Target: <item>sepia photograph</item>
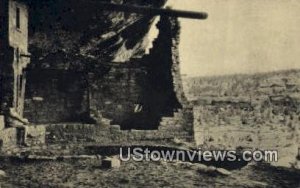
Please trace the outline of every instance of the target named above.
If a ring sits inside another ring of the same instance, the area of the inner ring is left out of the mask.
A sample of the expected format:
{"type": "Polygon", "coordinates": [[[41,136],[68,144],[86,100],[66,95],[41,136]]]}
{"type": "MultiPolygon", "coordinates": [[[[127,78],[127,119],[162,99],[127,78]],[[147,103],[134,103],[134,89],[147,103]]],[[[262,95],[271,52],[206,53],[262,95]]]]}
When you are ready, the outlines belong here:
{"type": "Polygon", "coordinates": [[[194,188],[300,188],[300,0],[0,0],[0,188],[124,188],[147,187],[194,188]]]}

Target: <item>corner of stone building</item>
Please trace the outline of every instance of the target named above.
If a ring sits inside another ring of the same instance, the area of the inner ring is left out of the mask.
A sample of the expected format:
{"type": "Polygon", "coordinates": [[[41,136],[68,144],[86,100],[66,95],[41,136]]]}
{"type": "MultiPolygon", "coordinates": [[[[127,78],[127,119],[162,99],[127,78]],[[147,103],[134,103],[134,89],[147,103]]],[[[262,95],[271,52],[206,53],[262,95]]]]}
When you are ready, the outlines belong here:
{"type": "MultiPolygon", "coordinates": [[[[171,56],[169,60],[171,60],[171,69],[173,89],[175,93],[177,99],[180,105],[177,109],[175,109],[173,120],[168,119],[171,122],[177,121],[181,125],[179,129],[184,132],[189,136],[188,140],[194,142],[194,123],[193,106],[189,102],[186,97],[183,89],[183,84],[181,75],[180,64],[181,64],[180,59],[180,55],[179,48],[181,28],[178,18],[172,17],[164,17],[162,16],[157,26],[160,32],[158,37],[154,43],[152,52],[157,55],[161,52],[159,52],[161,47],[158,43],[165,43],[169,44],[170,51],[169,52],[171,56]]],[[[166,129],[161,125],[160,125],[160,129],[164,129],[171,132],[174,127],[170,126],[166,129]]],[[[160,124],[166,123],[164,122],[160,124]]]]}
{"type": "Polygon", "coordinates": [[[182,79],[180,65],[181,65],[179,47],[181,30],[181,26],[179,21],[178,18],[174,18],[170,17],[171,27],[172,31],[172,62],[173,60],[172,68],[174,83],[174,89],[178,99],[180,102],[182,106],[183,115],[183,119],[182,120],[185,125],[185,130],[189,132],[191,134],[193,134],[194,126],[193,128],[194,120],[193,111],[193,107],[189,102],[184,92],[183,85],[183,81],[182,79]]]}

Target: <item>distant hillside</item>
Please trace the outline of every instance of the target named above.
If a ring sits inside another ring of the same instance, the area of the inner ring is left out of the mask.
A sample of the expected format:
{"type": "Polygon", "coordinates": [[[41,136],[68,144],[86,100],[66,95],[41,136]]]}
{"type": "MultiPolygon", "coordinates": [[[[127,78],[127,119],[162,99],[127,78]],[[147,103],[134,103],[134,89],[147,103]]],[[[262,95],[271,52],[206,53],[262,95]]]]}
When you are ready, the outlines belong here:
{"type": "Polygon", "coordinates": [[[229,96],[234,97],[251,98],[255,97],[272,96],[279,95],[300,96],[300,70],[288,70],[284,71],[281,71],[265,73],[261,73],[250,75],[242,74],[221,76],[201,77],[193,77],[184,79],[184,83],[186,94],[189,100],[193,100],[198,99],[205,96],[210,97],[227,97],[229,96]]]}

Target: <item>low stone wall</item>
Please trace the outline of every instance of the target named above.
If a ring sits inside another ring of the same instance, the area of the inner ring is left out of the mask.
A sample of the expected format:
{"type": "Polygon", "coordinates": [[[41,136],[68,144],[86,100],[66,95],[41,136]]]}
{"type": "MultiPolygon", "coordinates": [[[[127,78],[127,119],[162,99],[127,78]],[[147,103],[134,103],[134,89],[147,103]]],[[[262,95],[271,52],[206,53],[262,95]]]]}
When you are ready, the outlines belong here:
{"type": "Polygon", "coordinates": [[[193,120],[194,122],[193,117],[192,108],[183,108],[185,109],[180,109],[176,112],[174,112],[172,117],[162,117],[160,122],[159,129],[159,130],[178,131],[185,131],[191,133],[192,136],[193,120]]]}
{"type": "Polygon", "coordinates": [[[7,128],[0,130],[0,151],[5,151],[9,150],[13,148],[17,148],[21,143],[22,141],[21,137],[23,136],[19,134],[23,134],[25,143],[29,146],[40,146],[45,144],[46,139],[46,127],[44,126],[27,126],[25,131],[20,131],[22,130],[17,128],[11,127],[13,128],[7,128]]]}
{"type": "Polygon", "coordinates": [[[153,143],[162,144],[172,142],[176,138],[185,141],[193,141],[193,137],[189,133],[185,131],[173,130],[171,131],[167,129],[165,130],[125,130],[127,131],[120,130],[120,126],[113,125],[108,128],[104,128],[97,125],[87,124],[54,124],[52,125],[48,125],[46,129],[47,133],[47,143],[70,143],[74,144],[79,143],[85,143],[94,142],[105,145],[114,144],[131,144],[143,142],[149,142],[153,143]]]}
{"type": "Polygon", "coordinates": [[[26,130],[26,136],[25,140],[26,144],[30,145],[31,146],[42,145],[46,143],[46,127],[44,126],[28,126],[26,130]]]}
{"type": "Polygon", "coordinates": [[[17,144],[17,129],[15,128],[7,128],[0,131],[0,137],[1,147],[0,149],[2,150],[9,147],[16,146],[17,144]]]}
{"type": "MultiPolygon", "coordinates": [[[[97,73],[90,75],[90,80],[89,82],[93,84],[90,88],[90,107],[91,115],[95,117],[104,117],[108,119],[111,119],[113,123],[121,125],[128,120],[133,119],[136,115],[135,110],[136,104],[143,104],[142,97],[143,99],[143,89],[147,83],[146,84],[145,78],[147,74],[142,65],[133,65],[133,61],[129,63],[124,63],[121,65],[112,65],[109,71],[100,78],[97,73]]],[[[130,125],[134,128],[136,126],[130,125]]]]}

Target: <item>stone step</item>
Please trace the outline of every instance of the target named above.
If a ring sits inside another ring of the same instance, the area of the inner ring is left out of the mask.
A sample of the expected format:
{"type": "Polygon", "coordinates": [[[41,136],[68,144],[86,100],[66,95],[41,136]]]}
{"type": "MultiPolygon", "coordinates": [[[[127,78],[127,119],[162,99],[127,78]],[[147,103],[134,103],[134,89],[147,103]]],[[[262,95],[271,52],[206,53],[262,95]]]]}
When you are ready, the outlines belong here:
{"type": "Polygon", "coordinates": [[[162,123],[158,126],[161,127],[163,127],[167,128],[172,127],[177,127],[175,126],[179,123],[177,122],[173,122],[175,123],[162,123]]]}
{"type": "Polygon", "coordinates": [[[159,123],[163,125],[168,124],[176,124],[174,123],[178,122],[178,120],[173,119],[171,120],[164,120],[159,123]]]}
{"type": "Polygon", "coordinates": [[[182,126],[177,124],[178,125],[174,124],[173,125],[163,126],[159,126],[158,130],[159,129],[161,131],[170,130],[175,131],[176,130],[180,130],[178,131],[182,130],[182,126]]]}
{"type": "Polygon", "coordinates": [[[172,117],[163,117],[162,119],[161,117],[161,122],[172,122],[176,120],[176,118],[172,117]]]}

